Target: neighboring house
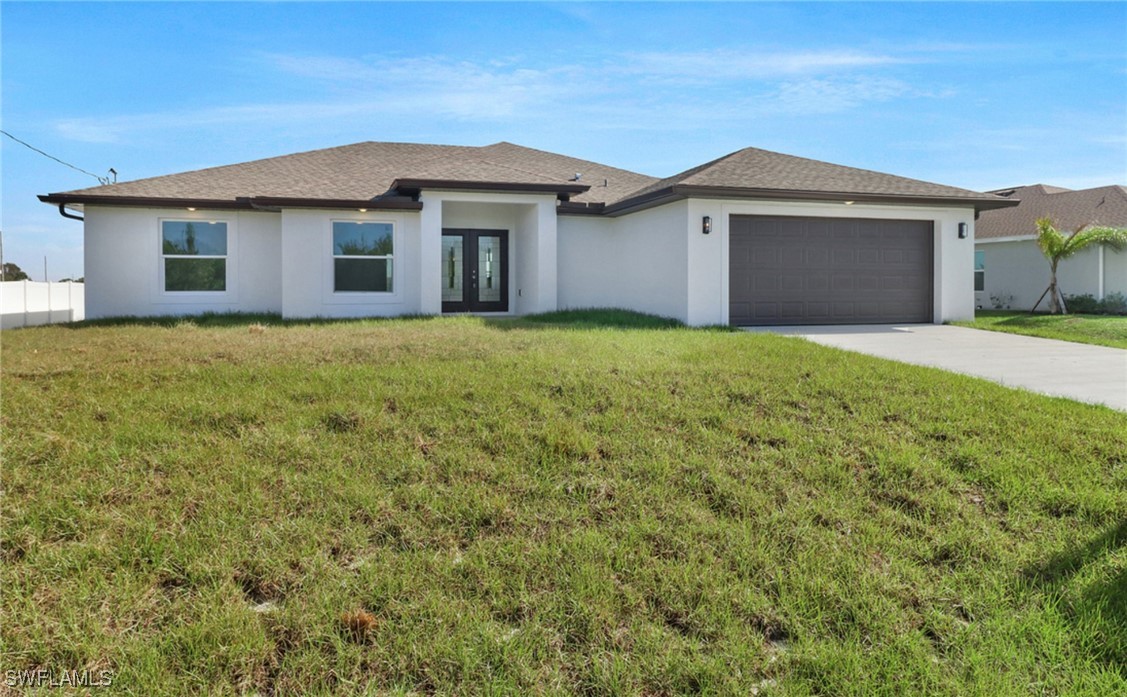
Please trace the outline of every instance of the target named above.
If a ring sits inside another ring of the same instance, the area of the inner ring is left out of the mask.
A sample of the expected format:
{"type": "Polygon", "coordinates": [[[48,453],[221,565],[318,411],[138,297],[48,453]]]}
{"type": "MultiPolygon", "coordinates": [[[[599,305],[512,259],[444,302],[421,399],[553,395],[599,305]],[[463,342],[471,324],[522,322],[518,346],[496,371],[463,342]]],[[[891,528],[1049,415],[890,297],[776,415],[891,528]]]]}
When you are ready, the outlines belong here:
{"type": "Polygon", "coordinates": [[[935,322],[972,317],[973,231],[977,212],[1017,203],[997,196],[749,148],[664,179],[503,142],[479,147],[368,142],[245,163],[43,196],[40,200],[84,213],[87,317],[223,312],[276,312],[285,317],[350,317],[457,312],[522,314],[569,308],[613,306],[677,318],[693,325],[935,322]]]}
{"type": "MultiPolygon", "coordinates": [[[[1050,281],[1049,265],[1036,244],[1036,221],[1042,217],[1050,217],[1059,230],[1071,232],[1088,225],[1127,227],[1127,187],[1109,186],[1076,191],[1039,184],[994,191],[996,195],[1020,200],[1020,205],[983,212],[976,225],[975,264],[975,300],[978,307],[986,309],[996,308],[1030,310],[1046,290],[1050,281]]],[[[1101,246],[1091,247],[1060,263],[1058,270],[1059,287],[1064,295],[1090,295],[1100,300],[1113,293],[1127,294],[1127,252],[1119,253],[1101,246]]],[[[1047,298],[1038,309],[1047,312],[1047,298]]]]}

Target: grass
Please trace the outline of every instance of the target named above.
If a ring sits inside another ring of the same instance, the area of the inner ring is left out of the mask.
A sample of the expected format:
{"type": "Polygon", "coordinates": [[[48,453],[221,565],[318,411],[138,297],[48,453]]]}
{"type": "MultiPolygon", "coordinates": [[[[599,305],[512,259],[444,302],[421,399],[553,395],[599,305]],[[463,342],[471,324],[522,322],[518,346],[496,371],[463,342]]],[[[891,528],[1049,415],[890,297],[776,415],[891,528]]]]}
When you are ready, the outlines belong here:
{"type": "Polygon", "coordinates": [[[456,318],[314,323],[226,317],[27,329],[3,333],[3,515],[0,581],[0,668],[115,671],[110,694],[685,694],[888,695],[1123,694],[1127,678],[1127,417],[1105,408],[1039,396],[948,373],[868,358],[778,336],[692,330],[637,316],[621,324],[579,313],[514,321],[456,318]]]}
{"type": "Polygon", "coordinates": [[[1025,312],[978,310],[974,322],[954,322],[960,326],[1018,334],[1120,348],[1127,348],[1127,317],[1107,315],[1081,315],[1077,314],[1061,315],[1033,314],[1025,312]]]}

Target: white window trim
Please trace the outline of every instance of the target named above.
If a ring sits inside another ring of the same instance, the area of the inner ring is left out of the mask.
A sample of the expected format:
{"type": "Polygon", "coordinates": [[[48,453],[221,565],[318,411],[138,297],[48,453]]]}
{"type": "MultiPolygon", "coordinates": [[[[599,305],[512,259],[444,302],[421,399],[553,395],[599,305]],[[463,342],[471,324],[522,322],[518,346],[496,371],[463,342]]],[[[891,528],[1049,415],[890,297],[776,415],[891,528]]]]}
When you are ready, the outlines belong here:
{"type": "Polygon", "coordinates": [[[402,249],[401,224],[398,220],[383,218],[353,217],[331,217],[328,223],[323,242],[329,253],[325,257],[323,279],[323,302],[327,304],[349,304],[356,305],[401,303],[402,299],[402,289],[403,283],[400,277],[401,270],[396,260],[399,255],[395,252],[402,249]],[[337,255],[333,253],[334,248],[333,227],[337,222],[348,223],[367,223],[392,225],[393,252],[391,255],[369,256],[337,255]],[[392,264],[392,291],[335,291],[335,266],[334,261],[339,258],[390,259],[392,264]]]}
{"type": "Polygon", "coordinates": [[[238,279],[237,270],[237,227],[234,218],[209,216],[205,215],[195,215],[159,217],[157,221],[156,241],[157,269],[156,290],[157,302],[168,303],[230,304],[237,300],[236,284],[238,279]],[[164,255],[163,250],[163,226],[165,222],[224,223],[227,228],[227,255],[164,255]],[[225,268],[226,274],[224,291],[167,291],[165,285],[165,258],[207,259],[212,258],[221,258],[226,260],[225,268]]]}

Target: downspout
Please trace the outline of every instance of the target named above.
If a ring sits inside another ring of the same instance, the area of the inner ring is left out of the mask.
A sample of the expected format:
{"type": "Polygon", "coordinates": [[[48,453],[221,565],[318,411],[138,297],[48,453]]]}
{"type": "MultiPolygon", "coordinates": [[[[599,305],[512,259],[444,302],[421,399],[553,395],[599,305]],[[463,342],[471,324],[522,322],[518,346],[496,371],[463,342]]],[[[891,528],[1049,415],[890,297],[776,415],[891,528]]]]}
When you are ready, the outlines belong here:
{"type": "Polygon", "coordinates": [[[1098,262],[1097,291],[1098,289],[1097,299],[1101,301],[1104,300],[1105,294],[1105,245],[1098,245],[1098,262]]]}
{"type": "Polygon", "coordinates": [[[80,221],[84,221],[84,217],[72,214],[66,211],[64,203],[58,204],[58,208],[60,215],[66,218],[80,221]]]}

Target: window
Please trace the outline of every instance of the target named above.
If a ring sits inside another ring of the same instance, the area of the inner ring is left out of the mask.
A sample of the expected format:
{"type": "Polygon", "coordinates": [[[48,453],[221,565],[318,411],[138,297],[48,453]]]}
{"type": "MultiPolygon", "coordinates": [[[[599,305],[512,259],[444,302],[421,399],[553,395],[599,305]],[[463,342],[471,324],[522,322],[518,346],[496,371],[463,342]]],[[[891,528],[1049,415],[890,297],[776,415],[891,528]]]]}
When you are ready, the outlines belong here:
{"type": "Polygon", "coordinates": [[[164,291],[169,292],[221,292],[226,290],[228,241],[227,226],[226,222],[185,221],[162,221],[162,251],[164,270],[164,291]]]}
{"type": "Polygon", "coordinates": [[[389,223],[334,221],[332,229],[332,250],[334,271],[333,292],[384,292],[389,293],[393,291],[393,263],[394,225],[389,223]]]}
{"type": "Polygon", "coordinates": [[[974,291],[984,291],[984,251],[976,250],[974,258],[974,291]]]}

